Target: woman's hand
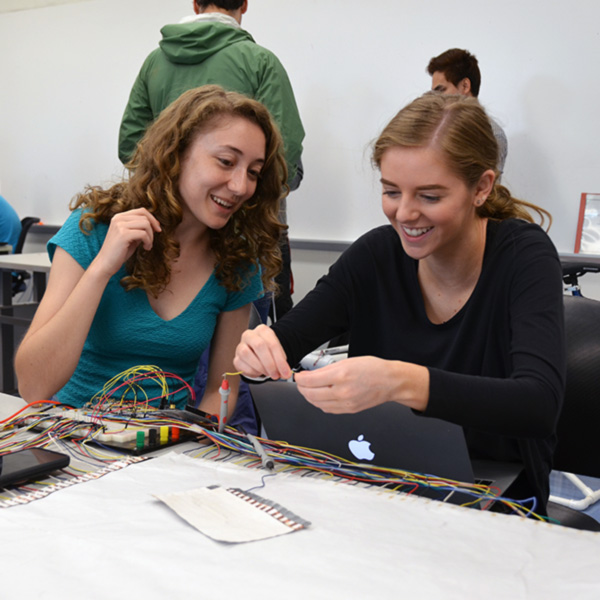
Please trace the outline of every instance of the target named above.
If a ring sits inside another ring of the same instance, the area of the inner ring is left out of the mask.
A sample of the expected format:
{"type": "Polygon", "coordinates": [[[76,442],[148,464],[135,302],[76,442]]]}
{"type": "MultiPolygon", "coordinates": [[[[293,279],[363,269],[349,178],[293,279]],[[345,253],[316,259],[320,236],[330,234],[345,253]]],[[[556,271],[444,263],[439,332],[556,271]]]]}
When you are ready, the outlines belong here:
{"type": "Polygon", "coordinates": [[[153,247],[154,234],[161,231],[160,222],[145,208],[138,208],[114,215],[111,220],[107,234],[100,251],[94,261],[95,266],[111,278],[132,255],[140,243],[147,252],[153,247]]]}
{"type": "Polygon", "coordinates": [[[315,370],[296,373],[295,378],[299,390],[309,402],[326,412],[333,413],[355,413],[392,400],[418,410],[426,410],[429,392],[429,372],[425,367],[399,361],[390,361],[370,356],[365,356],[346,359],[315,370]]]}
{"type": "Polygon", "coordinates": [[[285,353],[277,337],[270,327],[264,325],[260,325],[254,329],[245,331],[236,349],[234,364],[236,369],[249,377],[257,377],[266,375],[273,379],[289,379],[293,373],[287,362],[285,353]]]}

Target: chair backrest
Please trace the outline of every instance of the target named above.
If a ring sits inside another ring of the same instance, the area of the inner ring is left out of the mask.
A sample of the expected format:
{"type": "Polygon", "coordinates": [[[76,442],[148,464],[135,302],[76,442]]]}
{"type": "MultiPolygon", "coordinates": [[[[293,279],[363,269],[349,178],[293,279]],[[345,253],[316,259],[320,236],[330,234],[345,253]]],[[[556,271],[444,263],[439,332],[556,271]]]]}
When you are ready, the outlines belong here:
{"type": "Polygon", "coordinates": [[[27,234],[32,225],[33,225],[41,221],[36,217],[24,217],[21,222],[22,229],[16,245],[14,249],[13,248],[13,253],[17,254],[21,254],[27,234]]]}
{"type": "Polygon", "coordinates": [[[565,296],[565,316],[567,363],[566,389],[563,408],[559,420],[557,428],[558,443],[554,458],[554,469],[600,478],[600,463],[598,443],[600,436],[600,301],[578,296],[565,296]]]}

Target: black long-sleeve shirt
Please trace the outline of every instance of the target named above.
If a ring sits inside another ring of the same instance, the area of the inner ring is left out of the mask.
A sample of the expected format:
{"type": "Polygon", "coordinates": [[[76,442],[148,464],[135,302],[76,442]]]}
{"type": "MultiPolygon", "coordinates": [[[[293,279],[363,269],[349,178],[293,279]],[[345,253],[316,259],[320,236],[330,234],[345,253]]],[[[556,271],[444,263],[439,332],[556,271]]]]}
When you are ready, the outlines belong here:
{"type": "Polygon", "coordinates": [[[535,495],[538,500],[537,510],[543,513],[549,492],[549,475],[555,443],[555,429],[564,393],[565,357],[562,274],[559,258],[551,241],[539,226],[515,219],[500,222],[489,221],[482,272],[473,293],[462,309],[445,324],[432,324],[427,317],[417,276],[418,262],[406,255],[397,234],[391,226],[383,226],[366,233],[346,251],[319,282],[313,291],[273,327],[285,350],[291,365],[321,344],[338,335],[349,331],[349,356],[371,355],[386,359],[407,361],[428,367],[430,374],[430,398],[424,415],[444,419],[463,426],[472,458],[522,462],[525,475],[517,491],[522,496],[535,495]]]}

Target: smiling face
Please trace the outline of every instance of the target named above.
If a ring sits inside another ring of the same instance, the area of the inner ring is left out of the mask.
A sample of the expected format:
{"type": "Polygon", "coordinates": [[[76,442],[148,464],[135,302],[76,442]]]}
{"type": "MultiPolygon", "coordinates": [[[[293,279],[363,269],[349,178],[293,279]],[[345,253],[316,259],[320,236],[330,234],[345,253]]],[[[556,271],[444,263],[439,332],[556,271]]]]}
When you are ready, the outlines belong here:
{"type": "Polygon", "coordinates": [[[439,150],[429,147],[392,147],[386,150],[381,159],[382,204],[384,213],[400,237],[405,252],[417,261],[431,257],[447,260],[470,252],[470,244],[482,221],[476,214],[476,208],[488,194],[494,178],[487,172],[480,182],[472,189],[446,165],[439,150]]]}
{"type": "Polygon", "coordinates": [[[196,136],[183,158],[179,183],[179,191],[183,201],[183,222],[190,223],[196,222],[209,229],[219,229],[225,226],[231,216],[254,194],[265,159],[266,138],[261,128],[254,123],[242,117],[225,117],[218,120],[213,128],[196,136]]]}

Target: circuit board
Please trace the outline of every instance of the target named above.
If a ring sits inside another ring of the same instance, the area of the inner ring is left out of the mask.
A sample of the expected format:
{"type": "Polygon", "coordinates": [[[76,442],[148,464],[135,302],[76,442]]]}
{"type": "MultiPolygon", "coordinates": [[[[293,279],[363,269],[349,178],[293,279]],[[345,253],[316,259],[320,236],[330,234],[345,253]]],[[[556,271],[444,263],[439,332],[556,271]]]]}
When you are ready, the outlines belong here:
{"type": "Polygon", "coordinates": [[[142,454],[202,436],[206,427],[214,428],[215,424],[206,414],[197,411],[169,409],[165,410],[153,409],[135,413],[121,413],[99,414],[96,410],[85,408],[71,408],[61,406],[50,408],[28,416],[23,423],[38,431],[51,429],[62,432],[68,431],[68,437],[75,441],[79,440],[128,451],[134,454],[142,454]]]}

